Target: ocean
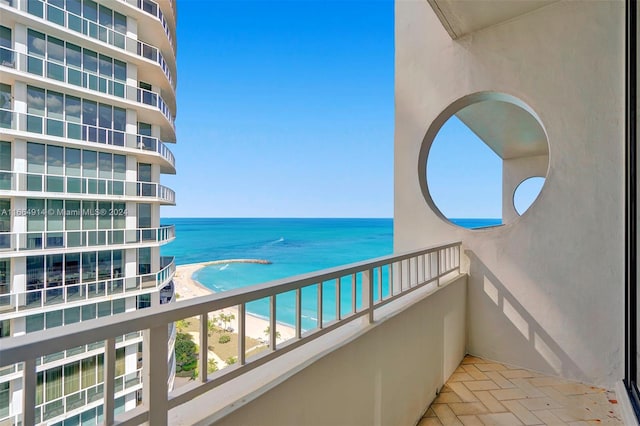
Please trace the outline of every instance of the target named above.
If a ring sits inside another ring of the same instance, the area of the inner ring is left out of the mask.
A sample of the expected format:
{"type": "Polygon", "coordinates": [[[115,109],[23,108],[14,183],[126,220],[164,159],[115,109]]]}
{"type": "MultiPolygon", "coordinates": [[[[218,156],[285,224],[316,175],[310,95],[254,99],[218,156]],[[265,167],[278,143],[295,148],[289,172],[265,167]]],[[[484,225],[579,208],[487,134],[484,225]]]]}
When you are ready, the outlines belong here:
{"type": "MultiPolygon", "coordinates": [[[[204,218],[162,218],[162,224],[174,224],[176,228],[176,238],[174,242],[163,247],[161,253],[165,256],[175,256],[177,265],[225,259],[266,259],[270,264],[230,263],[206,267],[194,274],[194,279],[216,292],[233,289],[387,255],[393,253],[393,219],[350,219],[204,218]]],[[[294,323],[293,294],[277,297],[277,321],[291,325],[294,323]]],[[[315,327],[315,291],[303,292],[303,329],[315,327]]],[[[500,225],[500,219],[451,219],[455,224],[469,228],[500,225]]],[[[260,300],[247,305],[247,312],[266,318],[269,314],[268,300],[260,300]]],[[[325,284],[325,297],[331,298],[335,288],[335,284],[325,284]]],[[[344,306],[350,306],[350,292],[345,292],[344,306]]],[[[335,301],[324,300],[328,308],[335,305],[335,301]]],[[[331,316],[332,312],[327,312],[327,319],[331,316]]]]}

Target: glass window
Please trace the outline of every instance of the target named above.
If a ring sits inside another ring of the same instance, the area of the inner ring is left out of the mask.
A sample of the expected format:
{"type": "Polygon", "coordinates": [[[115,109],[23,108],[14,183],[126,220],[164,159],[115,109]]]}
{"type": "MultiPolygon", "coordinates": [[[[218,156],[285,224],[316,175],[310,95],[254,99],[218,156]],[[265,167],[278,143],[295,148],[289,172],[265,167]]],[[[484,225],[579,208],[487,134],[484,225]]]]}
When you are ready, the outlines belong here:
{"type": "Polygon", "coordinates": [[[56,367],[45,371],[45,384],[46,382],[45,389],[46,400],[48,401],[62,397],[62,367],[56,367]]]}
{"type": "Polygon", "coordinates": [[[55,92],[51,91],[47,91],[47,116],[53,118],[62,120],[64,111],[64,97],[62,93],[55,92]]]}
{"type": "Polygon", "coordinates": [[[81,313],[82,321],[93,319],[96,317],[96,309],[95,304],[88,304],[90,305],[85,305],[81,307],[81,313]]]}
{"type": "Polygon", "coordinates": [[[115,299],[117,300],[113,300],[113,314],[116,314],[125,312],[125,299],[115,299]]]}
{"type": "Polygon", "coordinates": [[[83,176],[88,177],[97,177],[97,154],[95,151],[91,151],[83,150],[82,156],[83,158],[83,176]]]}
{"type": "Polygon", "coordinates": [[[138,122],[138,132],[140,135],[147,136],[152,136],[151,131],[152,133],[152,128],[151,124],[140,122],[138,122]]]}
{"type": "Polygon", "coordinates": [[[48,329],[51,328],[58,327],[63,325],[63,311],[59,310],[48,312],[45,315],[46,328],[48,329]]]}
{"type": "Polygon", "coordinates": [[[112,172],[113,168],[112,161],[112,154],[100,152],[99,155],[99,177],[105,179],[112,179],[112,172]]]}
{"type": "MultiPolygon", "coordinates": [[[[114,250],[112,253],[112,264],[113,278],[119,278],[123,276],[124,263],[123,262],[123,250],[114,250]]],[[[124,304],[124,299],[123,302],[124,304]]]]}
{"type": "Polygon", "coordinates": [[[46,276],[47,280],[46,287],[56,287],[62,285],[63,279],[63,266],[64,268],[63,255],[61,254],[56,254],[52,255],[48,255],[46,258],[47,263],[47,267],[46,276]]]}
{"type": "Polygon", "coordinates": [[[66,223],[66,230],[78,230],[81,228],[80,225],[81,212],[80,208],[81,206],[80,201],[72,200],[67,200],[65,203],[66,215],[65,219],[66,223]]]}
{"type": "Polygon", "coordinates": [[[98,303],[98,308],[97,310],[99,319],[101,317],[110,316],[111,314],[111,302],[109,301],[105,301],[107,302],[102,302],[98,303]]]}
{"type": "Polygon", "coordinates": [[[126,34],[127,30],[127,20],[126,16],[114,11],[114,29],[119,32],[123,34],[126,34]]]}
{"type": "Polygon", "coordinates": [[[11,165],[12,161],[11,156],[11,143],[9,142],[0,141],[0,170],[10,171],[12,169],[11,165]]]}
{"type": "Polygon", "coordinates": [[[99,23],[104,26],[108,28],[112,28],[113,23],[112,10],[108,8],[101,5],[100,4],[99,11],[99,23]]]}
{"type": "Polygon", "coordinates": [[[76,15],[81,16],[82,14],[81,4],[81,0],[66,0],[66,7],[69,12],[76,15]]]}
{"type": "Polygon", "coordinates": [[[111,256],[112,255],[111,251],[102,251],[98,253],[98,279],[103,280],[111,278],[112,269],[111,256]]]}
{"type": "Polygon", "coordinates": [[[91,357],[86,359],[82,360],[82,389],[92,386],[96,384],[96,357],[91,357]]]}
{"type": "Polygon", "coordinates": [[[83,99],[82,102],[82,120],[83,124],[87,125],[96,126],[97,122],[97,102],[90,101],[83,99]]]}
{"type": "Polygon", "coordinates": [[[127,73],[127,67],[125,62],[120,61],[116,59],[114,59],[114,78],[117,80],[122,81],[126,81],[127,73]]]}
{"type": "Polygon", "coordinates": [[[82,110],[81,103],[81,99],[79,98],[67,95],[65,98],[65,108],[66,120],[75,123],[80,123],[81,114],[82,110]]]}
{"type": "Polygon", "coordinates": [[[27,110],[28,114],[33,114],[37,115],[44,116],[45,108],[45,90],[36,87],[28,86],[27,89],[27,110]]]}
{"type": "Polygon", "coordinates": [[[0,294],[5,294],[9,293],[11,289],[10,282],[11,277],[10,270],[10,266],[11,262],[7,259],[3,260],[0,260],[0,294]]]}
{"type": "Polygon", "coordinates": [[[66,50],[65,48],[66,55],[66,59],[67,65],[73,66],[77,68],[82,68],[82,51],[81,47],[70,43],[66,43],[66,50]]]}
{"type": "Polygon", "coordinates": [[[47,174],[64,175],[64,149],[63,147],[48,145],[47,148],[47,174]]]}
{"type": "Polygon", "coordinates": [[[126,217],[125,213],[126,209],[126,203],[119,203],[115,202],[117,203],[113,203],[114,212],[113,219],[113,229],[124,229],[126,226],[126,217]]]}
{"type": "Polygon", "coordinates": [[[66,175],[71,176],[81,176],[81,150],[73,148],[65,148],[65,159],[66,175]]]}
{"type": "MultiPolygon", "coordinates": [[[[0,217],[0,232],[10,232],[11,228],[11,214],[2,214],[0,217]]],[[[11,201],[8,199],[0,199],[0,211],[4,211],[6,212],[10,211],[11,205],[11,201]]],[[[4,244],[3,237],[0,237],[0,243],[4,244]]],[[[0,277],[2,276],[2,269],[0,266],[0,277]]],[[[2,265],[2,261],[0,259],[0,265],[2,265]]],[[[0,278],[0,284],[3,280],[0,278]]],[[[4,247],[4,245],[1,246],[4,247]]]]}
{"type": "Polygon", "coordinates": [[[65,395],[71,394],[80,390],[80,362],[75,362],[64,366],[64,391],[65,395]]]}
{"type": "Polygon", "coordinates": [[[65,51],[64,46],[64,41],[50,36],[47,36],[47,56],[49,60],[57,62],[64,64],[65,51]]]}
{"type": "Polygon", "coordinates": [[[11,398],[10,386],[10,382],[8,381],[0,384],[0,418],[4,418],[9,416],[10,411],[9,410],[9,405],[11,398]]]}
{"type": "Polygon", "coordinates": [[[87,19],[94,22],[97,22],[97,17],[98,9],[97,5],[94,1],[90,0],[84,0],[83,3],[83,16],[87,19]]]}
{"type": "Polygon", "coordinates": [[[63,221],[64,217],[64,200],[53,200],[49,199],[51,200],[47,200],[47,207],[48,211],[47,220],[47,231],[64,231],[64,225],[63,221]]]}
{"type": "Polygon", "coordinates": [[[103,104],[99,104],[99,127],[111,129],[112,127],[112,122],[113,110],[112,106],[103,104]]]}
{"type": "Polygon", "coordinates": [[[87,49],[83,49],[83,69],[90,72],[97,73],[98,69],[97,58],[97,53],[93,51],[87,49]]]}
{"type": "Polygon", "coordinates": [[[27,215],[27,232],[44,231],[44,226],[45,218],[44,214],[45,204],[45,200],[41,199],[27,199],[27,208],[31,214],[27,215]]]}
{"type": "Polygon", "coordinates": [[[151,299],[150,294],[144,294],[137,297],[137,305],[138,309],[142,309],[147,308],[151,306],[151,299]]]}
{"type": "Polygon", "coordinates": [[[139,269],[138,274],[146,274],[151,273],[151,248],[138,248],[138,263],[139,269]]]}
{"type": "Polygon", "coordinates": [[[138,163],[138,181],[143,182],[152,182],[151,171],[151,164],[138,163]]]}
{"type": "Polygon", "coordinates": [[[82,254],[82,282],[91,282],[96,280],[96,266],[97,268],[96,259],[96,252],[86,252],[82,254]]]}
{"type": "Polygon", "coordinates": [[[96,217],[93,213],[97,207],[97,203],[94,201],[83,201],[82,203],[83,225],[83,229],[87,230],[91,230],[96,229],[96,217]]]}
{"type": "Polygon", "coordinates": [[[40,289],[44,287],[44,256],[28,256],[27,259],[27,290],[31,290],[40,289]]]}
{"type": "Polygon", "coordinates": [[[113,65],[112,58],[109,57],[101,54],[99,56],[99,71],[100,75],[105,76],[111,78],[113,75],[113,65]]]}
{"type": "Polygon", "coordinates": [[[28,38],[27,40],[28,54],[43,57],[45,56],[45,51],[46,47],[45,36],[43,33],[29,29],[28,32],[28,38]]]}
{"type": "Polygon", "coordinates": [[[112,207],[110,202],[99,202],[99,208],[102,213],[102,211],[107,212],[104,214],[100,213],[98,220],[99,229],[111,229],[111,215],[108,214],[112,207]]]}
{"type": "Polygon", "coordinates": [[[65,285],[71,285],[76,284],[80,282],[80,253],[73,253],[71,254],[65,254],[65,285]]]}
{"type": "Polygon", "coordinates": [[[126,110],[121,108],[115,107],[113,109],[113,128],[116,130],[123,131],[123,133],[126,129],[126,110]]]}
{"type": "Polygon", "coordinates": [[[114,179],[122,180],[126,180],[126,156],[114,154],[113,157],[113,161],[114,179]]]}
{"type": "Polygon", "coordinates": [[[11,28],[6,27],[4,26],[0,26],[0,47],[4,47],[10,49],[11,49],[12,45],[12,41],[11,43],[12,38],[11,34],[12,32],[11,28]]]}
{"type": "Polygon", "coordinates": [[[138,224],[138,228],[151,228],[151,204],[141,203],[137,203],[138,224]]]}
{"type": "Polygon", "coordinates": [[[45,173],[45,168],[44,166],[45,162],[45,145],[41,144],[33,143],[29,142],[27,145],[27,171],[34,173],[45,173]]]}

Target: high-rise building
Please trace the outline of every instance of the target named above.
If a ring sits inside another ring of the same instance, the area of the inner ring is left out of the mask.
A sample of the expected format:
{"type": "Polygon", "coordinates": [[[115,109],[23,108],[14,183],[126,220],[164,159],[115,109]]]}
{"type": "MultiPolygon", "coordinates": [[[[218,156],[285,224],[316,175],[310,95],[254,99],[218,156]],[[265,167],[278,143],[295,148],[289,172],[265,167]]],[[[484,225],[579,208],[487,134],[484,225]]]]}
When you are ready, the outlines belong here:
{"type": "MultiPolygon", "coordinates": [[[[172,0],[0,0],[0,337],[6,338],[171,302],[173,298],[173,258],[160,257],[160,247],[174,239],[174,227],[160,225],[160,205],[174,205],[174,191],[159,184],[161,173],[175,174],[175,159],[165,143],[175,142],[176,84],[176,8],[172,0]]],[[[37,359],[36,423],[74,425],[99,423],[103,414],[104,346],[100,344],[85,345],[37,359]]],[[[135,407],[139,402],[142,337],[138,332],[115,339],[115,409],[118,413],[135,407]]],[[[21,366],[13,365],[0,370],[0,425],[21,423],[22,397],[21,366]]],[[[168,328],[169,354],[173,354],[174,328],[168,328]]],[[[169,387],[171,389],[175,360],[169,356],[169,387]]]]}

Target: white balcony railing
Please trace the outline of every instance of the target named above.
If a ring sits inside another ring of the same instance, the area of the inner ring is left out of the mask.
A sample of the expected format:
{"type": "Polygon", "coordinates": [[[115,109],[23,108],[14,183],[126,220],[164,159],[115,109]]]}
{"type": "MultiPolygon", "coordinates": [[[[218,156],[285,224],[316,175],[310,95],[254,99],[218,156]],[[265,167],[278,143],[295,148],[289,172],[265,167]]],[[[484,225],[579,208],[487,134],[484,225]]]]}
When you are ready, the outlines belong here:
{"type": "Polygon", "coordinates": [[[0,65],[20,71],[55,80],[64,83],[96,91],[157,108],[164,116],[175,131],[175,119],[170,109],[160,94],[152,91],[129,85],[122,81],[100,75],[96,72],[90,72],[81,68],[42,58],[34,55],[21,53],[4,47],[0,47],[0,65]]]}
{"type": "Polygon", "coordinates": [[[4,315],[13,312],[22,312],[33,309],[41,309],[61,304],[80,302],[91,300],[97,302],[102,298],[114,299],[120,297],[128,296],[135,292],[160,288],[164,286],[173,276],[175,272],[175,266],[174,257],[163,258],[166,263],[162,269],[155,273],[144,274],[128,277],[120,277],[118,273],[114,273],[115,277],[102,277],[93,275],[90,282],[79,283],[80,279],[84,280],[88,278],[78,273],[65,275],[63,283],[61,274],[59,284],[54,287],[51,282],[47,283],[47,289],[43,282],[28,283],[29,287],[43,287],[41,288],[22,292],[0,295],[0,314],[4,315]]]}
{"type": "Polygon", "coordinates": [[[78,121],[63,120],[32,114],[22,113],[0,108],[0,129],[9,129],[41,135],[59,137],[82,141],[134,149],[145,152],[153,152],[158,154],[175,169],[175,157],[162,141],[154,137],[129,133],[120,130],[110,129],[88,124],[83,124],[78,121]]]}
{"type": "Polygon", "coordinates": [[[171,71],[161,52],[155,47],[136,39],[129,37],[124,33],[79,16],[55,5],[38,0],[10,1],[8,5],[35,16],[77,32],[89,37],[103,42],[157,63],[171,86],[175,91],[175,82],[171,71]]]}
{"type": "Polygon", "coordinates": [[[438,287],[442,278],[460,272],[460,242],[394,255],[304,275],[123,314],[7,339],[0,339],[0,368],[16,363],[23,362],[23,424],[33,424],[35,420],[36,359],[43,355],[90,343],[105,342],[104,425],[114,425],[114,379],[115,357],[108,355],[114,353],[116,337],[129,333],[143,331],[143,379],[142,404],[134,409],[119,416],[118,420],[130,425],[137,424],[167,425],[168,411],[238,376],[359,318],[372,322],[377,320],[377,309],[409,293],[428,285],[438,287]],[[199,348],[208,348],[207,325],[208,313],[231,307],[238,307],[238,359],[236,364],[211,374],[207,374],[208,350],[201,350],[199,356],[199,382],[168,392],[168,325],[173,322],[194,316],[200,318],[199,348]],[[270,350],[251,357],[246,357],[245,336],[245,316],[247,304],[265,298],[269,299],[270,350]],[[295,337],[282,343],[276,341],[277,296],[293,292],[295,307],[295,337]],[[317,292],[317,326],[310,330],[302,330],[302,291],[317,292]],[[323,288],[332,282],[341,284],[335,286],[335,314],[332,319],[323,317],[323,288]],[[350,302],[343,302],[341,291],[346,286],[351,294],[350,302]]]}
{"type": "Polygon", "coordinates": [[[176,53],[176,47],[174,43],[173,37],[168,23],[160,7],[155,1],[151,0],[119,0],[132,5],[152,16],[158,19],[162,26],[169,42],[173,50],[174,54],[176,53]]]}
{"type": "Polygon", "coordinates": [[[0,233],[0,251],[18,251],[23,252],[43,250],[53,250],[87,248],[97,248],[118,245],[152,245],[156,243],[167,243],[175,239],[175,225],[167,225],[156,228],[92,230],[72,231],[51,231],[16,233],[0,233]]]}
{"type": "MultiPolygon", "coordinates": [[[[50,196],[57,194],[73,194],[81,198],[100,196],[136,198],[140,197],[148,201],[159,201],[164,204],[175,204],[175,191],[158,183],[129,181],[75,176],[54,175],[48,174],[0,171],[0,191],[14,191],[36,194],[46,193],[50,196]]],[[[121,214],[116,212],[113,214],[121,214]]]]}

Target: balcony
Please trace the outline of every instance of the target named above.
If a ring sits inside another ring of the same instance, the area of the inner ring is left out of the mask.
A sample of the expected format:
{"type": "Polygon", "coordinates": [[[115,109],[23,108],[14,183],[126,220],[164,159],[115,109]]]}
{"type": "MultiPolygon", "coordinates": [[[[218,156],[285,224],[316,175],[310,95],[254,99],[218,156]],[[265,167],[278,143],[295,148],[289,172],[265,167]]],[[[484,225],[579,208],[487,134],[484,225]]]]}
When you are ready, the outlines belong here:
{"type": "MultiPolygon", "coordinates": [[[[18,112],[0,108],[0,128],[29,133],[32,140],[34,135],[49,136],[79,141],[125,148],[139,154],[158,154],[158,158],[162,158],[162,173],[175,173],[175,158],[172,152],[166,147],[166,143],[155,137],[129,133],[119,130],[105,128],[87,124],[82,124],[78,121],[65,120],[18,112]]],[[[46,137],[43,141],[50,141],[52,138],[46,137]]]]}
{"type": "MultiPolygon", "coordinates": [[[[157,19],[162,27],[164,31],[171,49],[175,56],[177,49],[176,43],[173,37],[171,29],[159,5],[154,0],[119,0],[125,3],[129,4],[143,12],[157,19]]],[[[141,29],[139,25],[138,29],[139,31],[144,30],[144,25],[141,29]]]]}
{"type": "Polygon", "coordinates": [[[175,82],[173,76],[175,72],[175,65],[173,72],[160,51],[155,47],[141,41],[129,37],[125,34],[126,29],[122,28],[118,30],[110,28],[67,11],[50,3],[46,3],[40,0],[10,2],[8,6],[58,25],[81,34],[85,36],[118,48],[144,59],[151,61],[160,68],[171,88],[175,91],[175,82]]]}
{"type": "Polygon", "coordinates": [[[36,173],[27,173],[0,171],[0,191],[17,192],[22,196],[41,197],[45,196],[50,197],[61,196],[67,198],[71,196],[78,199],[116,199],[137,201],[158,202],[164,205],[175,205],[175,193],[172,189],[157,183],[128,181],[113,179],[107,179],[72,176],[53,175],[36,173]]]}
{"type": "Polygon", "coordinates": [[[25,311],[36,309],[40,312],[46,311],[46,308],[60,309],[59,305],[72,306],[85,303],[90,300],[97,303],[106,299],[111,300],[117,298],[140,294],[163,288],[170,282],[175,272],[175,263],[173,257],[163,257],[161,267],[158,272],[127,277],[121,277],[119,271],[114,272],[112,277],[81,276],[79,272],[74,275],[67,274],[64,278],[64,285],[60,275],[59,284],[54,287],[50,281],[45,289],[43,283],[31,282],[28,286],[41,287],[37,289],[5,295],[0,295],[0,318],[6,319],[16,315],[24,315],[25,311]],[[81,279],[90,282],[79,283],[81,279]]]}
{"type": "MultiPolygon", "coordinates": [[[[209,424],[229,414],[228,406],[244,392],[253,394],[246,403],[261,394],[281,393],[276,386],[296,372],[307,379],[306,390],[327,391],[326,385],[333,388],[329,399],[368,400],[352,412],[360,421],[346,423],[362,423],[377,411],[373,408],[391,405],[381,424],[404,424],[408,421],[388,421],[400,412],[406,413],[397,419],[418,418],[430,400],[425,390],[425,383],[442,384],[444,375],[454,370],[464,354],[466,275],[460,274],[461,244],[455,243],[400,255],[388,256],[342,267],[116,316],[0,341],[0,368],[24,361],[23,381],[26,391],[23,403],[23,422],[30,425],[36,418],[33,401],[36,384],[35,358],[85,344],[104,345],[105,353],[112,353],[117,336],[143,331],[143,403],[135,409],[118,416],[117,420],[132,424],[192,424],[200,420],[209,424]],[[206,328],[208,313],[227,308],[237,308],[238,354],[237,363],[207,375],[208,350],[199,352],[199,381],[168,392],[167,387],[170,371],[167,341],[169,324],[185,318],[200,317],[199,347],[208,348],[206,328]],[[266,298],[269,304],[270,343],[268,350],[252,356],[245,344],[247,304],[266,298]],[[341,389],[345,379],[328,372],[340,373],[343,367],[352,372],[346,381],[364,375],[374,385],[370,390],[385,384],[384,401],[376,402],[369,392],[359,392],[346,399],[341,389]],[[280,343],[277,336],[278,318],[282,297],[290,297],[295,307],[295,337],[280,343]],[[303,293],[316,294],[316,325],[310,328],[303,328],[303,293]],[[425,351],[440,354],[440,363],[424,363],[425,351]],[[319,367],[320,381],[306,377],[319,367]],[[401,343],[420,340],[419,348],[401,343]],[[345,350],[350,361],[337,360],[345,350]],[[327,364],[324,356],[330,353],[333,360],[327,364]],[[397,404],[383,404],[393,399],[397,404]],[[402,364],[392,363],[402,358],[402,364]],[[415,392],[417,385],[423,390],[415,392]]],[[[113,373],[105,375],[104,403],[105,425],[114,424],[113,403],[115,396],[113,373]]],[[[104,372],[113,372],[114,359],[107,358],[104,372]]],[[[327,411],[325,404],[316,404],[318,408],[327,411]]],[[[289,403],[293,393],[286,392],[289,403]]]]}
{"type": "Polygon", "coordinates": [[[11,49],[0,47],[0,66],[6,67],[38,76],[55,80],[59,82],[76,86],[121,98],[144,105],[154,107],[161,113],[175,133],[175,118],[167,104],[159,93],[128,85],[123,81],[104,77],[95,72],[87,71],[77,67],[49,60],[33,55],[21,53],[11,49]]]}
{"type": "Polygon", "coordinates": [[[70,251],[84,251],[105,248],[122,248],[155,246],[168,243],[175,238],[175,225],[167,225],[156,228],[122,229],[68,231],[50,231],[18,233],[0,233],[0,250],[5,256],[14,253],[23,253],[35,254],[52,250],[58,251],[66,249],[70,251]]]}

